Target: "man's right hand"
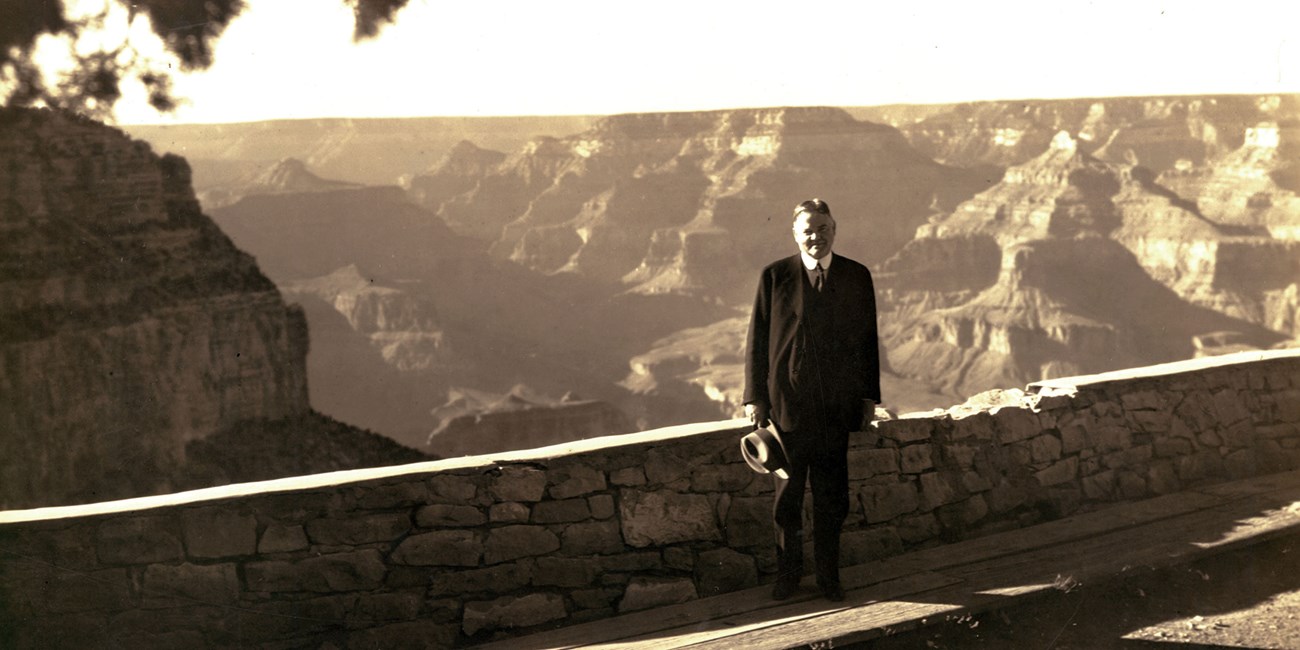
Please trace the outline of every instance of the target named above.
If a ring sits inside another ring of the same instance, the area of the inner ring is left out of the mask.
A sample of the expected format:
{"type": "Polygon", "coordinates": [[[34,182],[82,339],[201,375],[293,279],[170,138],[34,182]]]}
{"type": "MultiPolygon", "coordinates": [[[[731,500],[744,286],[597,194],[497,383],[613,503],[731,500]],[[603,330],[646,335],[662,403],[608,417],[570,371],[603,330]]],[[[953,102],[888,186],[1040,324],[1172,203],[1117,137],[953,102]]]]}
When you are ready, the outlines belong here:
{"type": "Polygon", "coordinates": [[[769,408],[767,404],[762,402],[755,402],[744,405],[745,413],[755,427],[756,428],[766,427],[769,422],[769,408]]]}

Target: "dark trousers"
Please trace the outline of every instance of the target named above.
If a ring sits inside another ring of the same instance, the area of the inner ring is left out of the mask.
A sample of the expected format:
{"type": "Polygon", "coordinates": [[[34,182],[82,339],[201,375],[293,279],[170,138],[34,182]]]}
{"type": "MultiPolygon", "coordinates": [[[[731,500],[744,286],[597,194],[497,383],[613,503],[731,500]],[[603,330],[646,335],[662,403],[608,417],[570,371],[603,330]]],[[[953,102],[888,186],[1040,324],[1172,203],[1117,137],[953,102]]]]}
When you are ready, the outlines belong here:
{"type": "Polygon", "coordinates": [[[803,527],[802,508],[806,483],[811,483],[813,499],[813,531],[817,581],[823,587],[839,584],[839,558],[841,530],[849,509],[847,455],[848,433],[820,432],[793,432],[782,437],[790,463],[788,481],[774,476],[775,488],[774,518],[778,533],[778,568],[781,578],[796,579],[803,574],[803,527]]]}

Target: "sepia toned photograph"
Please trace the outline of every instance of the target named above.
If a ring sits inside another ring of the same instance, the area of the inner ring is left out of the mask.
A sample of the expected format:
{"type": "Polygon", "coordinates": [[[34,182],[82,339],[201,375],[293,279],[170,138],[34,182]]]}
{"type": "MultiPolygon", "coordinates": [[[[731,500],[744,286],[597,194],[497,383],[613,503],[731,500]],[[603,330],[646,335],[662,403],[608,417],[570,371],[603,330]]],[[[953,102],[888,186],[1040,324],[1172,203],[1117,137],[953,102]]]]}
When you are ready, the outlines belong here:
{"type": "Polygon", "coordinates": [[[581,648],[1135,649],[1300,648],[1300,5],[1279,0],[929,3],[443,2],[439,0],[0,0],[0,648],[526,649],[581,648]]]}

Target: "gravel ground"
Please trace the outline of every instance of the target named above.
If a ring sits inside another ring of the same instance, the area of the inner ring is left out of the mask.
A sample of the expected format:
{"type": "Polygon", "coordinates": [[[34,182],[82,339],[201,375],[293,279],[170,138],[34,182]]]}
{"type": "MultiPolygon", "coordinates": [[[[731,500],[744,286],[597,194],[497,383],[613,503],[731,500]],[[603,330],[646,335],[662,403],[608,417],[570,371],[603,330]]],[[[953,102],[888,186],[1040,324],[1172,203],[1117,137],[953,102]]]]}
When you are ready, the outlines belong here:
{"type": "Polygon", "coordinates": [[[955,618],[918,630],[855,646],[860,650],[963,649],[1024,648],[1063,650],[1116,648],[1122,650],[1175,650],[1241,648],[1300,650],[1300,534],[1209,557],[1187,565],[1156,570],[1138,566],[1104,583],[1078,585],[1024,605],[978,615],[955,618]]]}

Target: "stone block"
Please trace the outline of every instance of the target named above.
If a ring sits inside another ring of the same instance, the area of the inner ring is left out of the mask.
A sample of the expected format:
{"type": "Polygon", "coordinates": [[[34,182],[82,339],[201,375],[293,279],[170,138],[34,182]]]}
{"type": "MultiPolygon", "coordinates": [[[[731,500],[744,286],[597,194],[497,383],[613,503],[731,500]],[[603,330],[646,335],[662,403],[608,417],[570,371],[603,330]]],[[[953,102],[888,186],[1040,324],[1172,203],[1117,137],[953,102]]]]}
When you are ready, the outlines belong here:
{"type": "Polygon", "coordinates": [[[540,557],[535,560],[532,583],[537,586],[552,586],[570,588],[591,586],[595,584],[595,579],[602,571],[602,566],[599,560],[593,559],[587,559],[555,557],[540,557]]]}
{"type": "Polygon", "coordinates": [[[513,563],[501,564],[485,568],[457,571],[441,571],[432,578],[429,589],[429,597],[435,597],[468,594],[481,594],[496,595],[521,589],[529,585],[534,575],[533,559],[513,563]]]}
{"type": "Polygon", "coordinates": [[[147,608],[187,606],[199,603],[230,605],[237,601],[239,594],[239,580],[235,564],[201,565],[188,564],[174,565],[154,564],[145,568],[141,582],[142,606],[147,608]]]}
{"type": "Polygon", "coordinates": [[[524,523],[528,522],[531,515],[529,507],[521,503],[511,502],[505,502],[491,505],[489,511],[489,520],[493,523],[524,523]]]}
{"type": "Polygon", "coordinates": [[[1197,436],[1197,441],[1201,444],[1207,447],[1220,447],[1223,443],[1222,439],[1216,431],[1209,430],[1211,431],[1204,431],[1197,436]]]}
{"type": "Polygon", "coordinates": [[[677,455],[672,447],[660,447],[649,450],[646,455],[645,470],[646,481],[650,484],[667,484],[687,476],[690,470],[691,464],[688,460],[677,455]]]}
{"type": "Polygon", "coordinates": [[[248,591],[259,592],[304,592],[329,593],[375,589],[383,585],[386,570],[379,551],[375,549],[367,549],[358,551],[317,556],[297,561],[271,561],[251,562],[244,565],[245,584],[248,591]]]}
{"type": "Polygon", "coordinates": [[[608,494],[600,494],[587,497],[588,505],[592,517],[596,519],[607,519],[611,517],[615,514],[615,505],[613,496],[608,494]]]}
{"type": "Polygon", "coordinates": [[[848,468],[850,480],[859,480],[881,475],[898,474],[900,466],[900,453],[898,449],[889,448],[881,449],[865,449],[849,450],[848,455],[848,468]]]}
{"type": "Polygon", "coordinates": [[[1060,459],[1062,454],[1062,442],[1055,436],[1051,434],[1042,434],[1029,439],[1029,445],[1032,462],[1036,464],[1050,463],[1060,459]]]}
{"type": "Polygon", "coordinates": [[[562,523],[568,523],[587,520],[592,516],[587,499],[581,498],[573,498],[571,499],[542,501],[535,504],[532,510],[532,522],[541,524],[562,523]]]}
{"type": "Polygon", "coordinates": [[[630,546],[641,547],[691,541],[721,541],[721,536],[710,500],[704,495],[684,494],[663,490],[650,492],[628,489],[622,492],[620,504],[623,537],[630,546]]]}
{"type": "Polygon", "coordinates": [[[970,438],[989,441],[996,439],[997,435],[997,424],[992,415],[987,412],[979,412],[967,417],[953,420],[950,435],[951,440],[962,440],[970,438]]]}
{"type": "Polygon", "coordinates": [[[643,610],[691,601],[699,598],[694,584],[691,579],[651,578],[636,577],[630,581],[618,606],[619,613],[643,610]]]}
{"type": "Polygon", "coordinates": [[[933,446],[928,444],[913,444],[901,448],[900,468],[903,473],[912,474],[918,474],[926,470],[935,468],[932,458],[933,446]]]}
{"type": "Polygon", "coordinates": [[[570,524],[561,534],[561,548],[563,554],[573,556],[621,553],[626,549],[618,521],[611,520],[570,524]]]}
{"type": "Polygon", "coordinates": [[[565,499],[582,496],[607,489],[607,484],[605,475],[602,471],[581,465],[574,466],[549,470],[548,475],[548,480],[551,485],[549,493],[553,499],[565,499]]]}
{"type": "Polygon", "coordinates": [[[610,484],[615,486],[626,487],[638,486],[646,484],[646,477],[645,470],[640,467],[629,467],[615,470],[610,473],[610,484]]]}
{"type": "Polygon", "coordinates": [[[545,526],[512,525],[491,529],[483,546],[483,558],[485,563],[491,565],[519,558],[549,554],[560,549],[561,545],[559,538],[545,526]]]}
{"type": "Polygon", "coordinates": [[[450,504],[433,504],[419,508],[416,513],[416,524],[421,527],[471,527],[487,524],[488,518],[480,508],[474,506],[450,504]]]}
{"type": "Polygon", "coordinates": [[[1032,438],[1042,433],[1043,429],[1039,416],[1030,409],[1009,407],[998,410],[994,417],[998,425],[999,439],[1002,444],[1008,444],[1032,438]]]}
{"type": "Polygon", "coordinates": [[[308,521],[304,527],[308,537],[313,543],[331,546],[354,546],[372,543],[394,541],[412,529],[409,514],[402,512],[334,519],[317,519],[308,521]]]}
{"type": "Polygon", "coordinates": [[[745,463],[729,463],[725,464],[709,464],[698,466],[691,474],[691,492],[732,492],[742,490],[748,486],[753,477],[753,472],[745,463]]]}
{"type": "Polygon", "coordinates": [[[1228,426],[1250,418],[1250,412],[1246,405],[1245,397],[1235,389],[1223,389],[1212,394],[1213,406],[1219,426],[1228,426]]]}
{"type": "Polygon", "coordinates": [[[310,546],[303,526],[294,524],[289,525],[277,524],[269,524],[263,532],[257,548],[258,554],[270,554],[292,552],[306,549],[310,546]]]}
{"type": "Polygon", "coordinates": [[[894,441],[899,446],[929,440],[934,434],[936,423],[935,419],[927,417],[925,418],[905,418],[880,422],[877,427],[878,434],[885,439],[894,441]]]}
{"type": "Polygon", "coordinates": [[[392,553],[390,558],[393,564],[419,566],[477,566],[484,551],[483,544],[476,536],[473,530],[445,530],[411,535],[402,541],[392,553]]]}
{"type": "MultiPolygon", "coordinates": [[[[477,487],[470,476],[452,474],[432,476],[428,481],[429,489],[429,503],[471,504],[477,496],[477,487]]],[[[524,500],[522,499],[500,499],[504,500],[524,500]]]]}
{"type": "Polygon", "coordinates": [[[757,586],[758,576],[755,561],[751,556],[739,553],[727,547],[701,552],[695,564],[695,579],[700,596],[706,597],[757,586]]]}
{"type": "Polygon", "coordinates": [[[547,479],[544,471],[529,467],[515,466],[503,466],[499,476],[494,477],[488,488],[494,499],[499,502],[534,502],[539,501],[545,496],[545,492],[547,479]]]}
{"type": "Polygon", "coordinates": [[[223,506],[197,509],[186,509],[180,517],[187,554],[192,558],[207,559],[252,555],[256,552],[257,540],[257,522],[255,516],[234,512],[223,506]]]}
{"type": "MultiPolygon", "coordinates": [[[[877,523],[891,520],[901,515],[913,512],[922,504],[915,482],[909,481],[901,483],[865,486],[858,491],[867,523],[877,523]]],[[[770,539],[773,530],[769,523],[768,534],[770,539]]]]}
{"type": "Polygon", "coordinates": [[[384,509],[407,508],[427,503],[430,498],[429,486],[424,481],[409,480],[402,483],[384,485],[360,487],[356,489],[354,493],[358,507],[364,509],[384,509]]]}
{"type": "Polygon", "coordinates": [[[462,628],[466,634],[472,636],[482,631],[510,628],[524,628],[565,618],[568,614],[562,595],[548,593],[535,593],[519,597],[507,596],[490,601],[477,601],[466,603],[464,610],[462,628]]]}
{"type": "Polygon", "coordinates": [[[1210,394],[1203,391],[1196,391],[1187,395],[1175,409],[1175,413],[1190,430],[1198,434],[1214,427],[1217,423],[1217,416],[1214,414],[1210,394]]]}
{"type": "Polygon", "coordinates": [[[111,565],[146,564],[179,560],[184,556],[181,543],[169,528],[169,518],[128,516],[107,520],[100,524],[96,532],[96,553],[101,563],[111,565]]]}
{"type": "Polygon", "coordinates": [[[727,546],[737,548],[774,543],[774,530],[772,520],[772,499],[764,497],[740,497],[733,499],[725,520],[727,546]]]}
{"type": "Polygon", "coordinates": [[[924,511],[930,511],[941,506],[957,502],[964,498],[965,494],[958,490],[955,486],[960,482],[960,477],[946,472],[931,472],[920,475],[920,508],[924,511]]]}
{"type": "Polygon", "coordinates": [[[844,532],[841,538],[841,549],[840,566],[853,566],[901,554],[903,550],[903,543],[898,531],[894,526],[844,532]]]}
{"type": "Polygon", "coordinates": [[[1170,420],[1169,435],[1190,440],[1194,440],[1198,437],[1185,422],[1180,418],[1173,416],[1170,420]]]}
{"type": "Polygon", "coordinates": [[[1070,457],[1034,474],[1040,485],[1045,487],[1054,486],[1072,481],[1078,476],[1078,458],[1070,457]]]}

